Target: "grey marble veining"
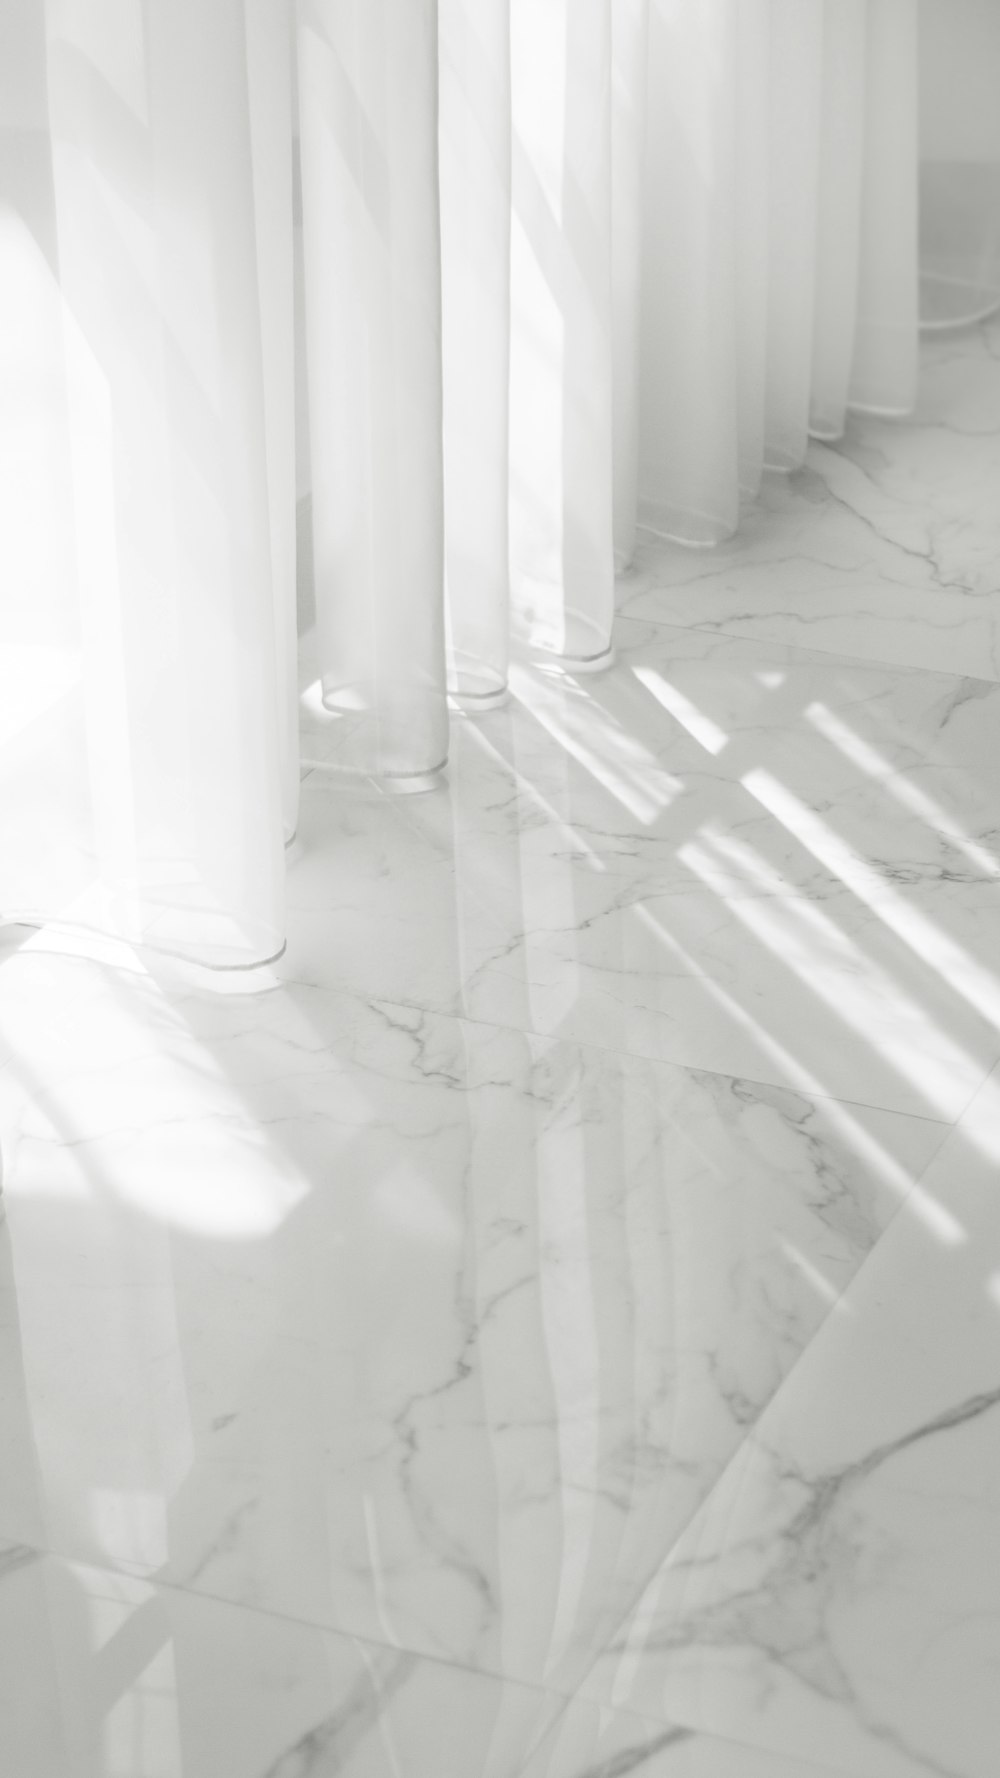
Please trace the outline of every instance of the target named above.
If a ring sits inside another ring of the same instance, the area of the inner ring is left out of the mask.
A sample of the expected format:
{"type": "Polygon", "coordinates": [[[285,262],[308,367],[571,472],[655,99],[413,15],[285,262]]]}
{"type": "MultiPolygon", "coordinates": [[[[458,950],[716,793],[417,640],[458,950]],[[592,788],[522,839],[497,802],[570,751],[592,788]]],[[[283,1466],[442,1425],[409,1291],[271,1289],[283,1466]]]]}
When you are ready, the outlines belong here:
{"type": "Polygon", "coordinates": [[[573,1700],[561,1700],[508,1679],[492,1678],[284,1618],[50,1556],[10,1562],[0,1545],[0,1633],[5,1651],[0,1673],[0,1745],[5,1769],[21,1778],[80,1778],[84,1772],[115,1778],[470,1778],[720,1778],[831,1778],[821,1767],[789,1761],[718,1737],[573,1700]],[[548,1715],[554,1726],[540,1740],[536,1728],[548,1715]]]}
{"type": "Polygon", "coordinates": [[[8,963],[5,1020],[16,1038],[21,1084],[4,1298],[22,1330],[0,1504],[0,1536],[530,1682],[570,1688],[684,1525],[920,1176],[945,1134],[938,1122],[857,1106],[316,988],[287,986],[251,999],[165,992],[155,979],[29,948],[8,963]]]}
{"type": "Polygon", "coordinates": [[[1000,1232],[995,1187],[1000,1155],[1000,1077],[992,1076],[928,1169],[922,1187],[950,1214],[957,1238],[943,1243],[916,1198],[895,1220],[842,1300],[842,1312],[818,1337],[765,1413],[590,1676],[588,1691],[692,1726],[711,1722],[713,1729],[794,1759],[822,1744],[837,1766],[862,1778],[986,1778],[995,1768],[1000,1716],[992,1675],[1000,1646],[1000,1375],[997,1329],[1000,1312],[1000,1232]]]}

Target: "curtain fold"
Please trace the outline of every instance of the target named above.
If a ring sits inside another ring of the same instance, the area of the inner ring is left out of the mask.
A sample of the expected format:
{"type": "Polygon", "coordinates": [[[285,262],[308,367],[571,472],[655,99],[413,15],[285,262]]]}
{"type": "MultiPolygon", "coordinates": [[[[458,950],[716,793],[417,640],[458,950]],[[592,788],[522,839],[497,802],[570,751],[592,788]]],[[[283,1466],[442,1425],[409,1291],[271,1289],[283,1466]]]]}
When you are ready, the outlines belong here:
{"type": "Polygon", "coordinates": [[[841,5],[824,7],[818,167],[814,329],[813,333],[809,430],[815,438],[836,439],[844,430],[853,362],[860,264],[865,142],[865,113],[854,97],[864,90],[868,16],[867,0],[842,0],[841,5]]]}
{"type": "Polygon", "coordinates": [[[731,535],[765,468],[793,470],[803,462],[809,436],[839,437],[849,405],[887,412],[907,411],[916,394],[917,10],[912,0],[651,0],[641,351],[640,517],[651,530],[689,544],[711,544],[731,535]]]}
{"type": "Polygon", "coordinates": [[[821,198],[819,168],[823,107],[824,0],[771,0],[767,80],[769,125],[767,142],[768,216],[766,277],[767,295],[765,366],[764,459],[766,467],[790,471],[803,462],[808,441],[821,198]]]}
{"type": "Polygon", "coordinates": [[[283,833],[286,844],[294,837],[298,813],[299,771],[296,594],[296,465],[293,187],[292,46],[291,20],[284,0],[245,0],[246,50],[257,276],[261,319],[261,368],[278,718],[279,775],[281,788],[283,833]]]}
{"type": "MultiPolygon", "coordinates": [[[[35,124],[48,138],[50,180],[27,195],[4,191],[4,455],[29,440],[30,521],[17,517],[0,542],[5,680],[4,855],[0,901],[5,914],[99,930],[221,966],[274,956],[283,945],[283,828],[294,821],[293,793],[282,787],[282,735],[292,746],[288,681],[275,675],[276,608],[269,509],[265,374],[245,16],[242,0],[180,0],[96,8],[84,0],[50,0],[21,8],[6,22],[21,61],[37,71],[35,124]],[[39,533],[53,539],[39,561],[39,533]]],[[[259,103],[284,74],[275,60],[257,82],[259,103]]],[[[278,287],[266,293],[270,327],[284,298],[278,287]]]]}
{"type": "Polygon", "coordinates": [[[440,230],[437,173],[437,8],[433,0],[302,0],[298,16],[298,68],[317,647],[329,764],[386,777],[423,775],[443,765],[447,751],[443,589],[444,581],[440,230]]]}
{"type": "Polygon", "coordinates": [[[614,604],[612,443],[613,423],[613,351],[611,255],[611,25],[609,0],[512,0],[513,174],[511,441],[512,494],[511,515],[512,589],[518,630],[531,643],[582,663],[595,663],[609,654],[614,604]]]}
{"type": "Polygon", "coordinates": [[[442,237],[442,323],[445,497],[445,569],[448,683],[452,695],[472,711],[496,705],[506,694],[510,630],[508,513],[509,488],[511,89],[509,0],[439,0],[439,179],[442,237]]]}
{"type": "MultiPolygon", "coordinates": [[[[612,659],[615,576],[631,560],[639,528],[702,546],[732,535],[767,469],[795,470],[811,436],[836,440],[851,408],[903,414],[916,397],[919,162],[962,169],[980,197],[1000,160],[985,112],[983,67],[965,63],[966,101],[950,148],[917,30],[975,17],[978,62],[1000,72],[1000,38],[979,0],[739,0],[122,0],[8,0],[0,22],[0,563],[6,753],[0,771],[8,847],[0,868],[2,916],[91,927],[219,965],[260,962],[282,945],[283,845],[295,832],[301,722],[308,763],[415,788],[447,759],[449,699],[471,713],[503,700],[514,643],[580,672],[612,659]],[[304,352],[311,470],[315,623],[296,636],[296,369],[304,352]],[[293,331],[292,182],[296,76],[304,242],[304,338],[293,331]]],[[[979,265],[933,238],[938,313],[964,278],[966,311],[991,288],[979,233],[979,265]]]]}
{"type": "Polygon", "coordinates": [[[849,395],[850,405],[884,414],[908,413],[916,399],[918,326],[918,255],[917,8],[914,0],[870,0],[866,44],[866,77],[864,89],[864,158],[861,197],[859,278],[854,356],[849,395]]]}
{"type": "Polygon", "coordinates": [[[612,371],[613,397],[613,532],[615,569],[621,570],[628,566],[634,554],[637,528],[640,373],[639,339],[643,226],[643,158],[646,116],[646,72],[648,49],[648,0],[612,0],[611,31],[612,57],[611,136],[612,185],[611,254],[613,349],[612,371]]]}

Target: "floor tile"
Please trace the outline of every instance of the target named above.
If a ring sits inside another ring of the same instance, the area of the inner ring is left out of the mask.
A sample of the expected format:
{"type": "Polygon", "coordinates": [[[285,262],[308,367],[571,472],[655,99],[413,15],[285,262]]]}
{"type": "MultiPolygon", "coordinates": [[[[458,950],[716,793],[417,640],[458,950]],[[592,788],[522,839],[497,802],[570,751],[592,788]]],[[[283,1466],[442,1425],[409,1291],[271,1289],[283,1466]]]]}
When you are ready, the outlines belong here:
{"type": "Polygon", "coordinates": [[[0,1309],[7,1332],[0,1536],[494,1671],[567,1689],[671,1545],[942,1142],[943,1125],[594,1049],[292,984],[246,998],[165,992],[157,978],[26,948],[3,964],[2,1033],[14,1060],[3,1084],[8,1172],[0,1309]]]}
{"type": "Polygon", "coordinates": [[[539,1691],[282,1618],[12,1546],[0,1546],[0,1769],[19,1778],[340,1778],[626,1778],[824,1778],[824,1774],[707,1736],[549,1697],[539,1691]],[[558,1710],[557,1726],[538,1743],[538,1724],[558,1710]]]}
{"type": "Polygon", "coordinates": [[[532,1740],[542,1701],[529,1690],[285,1619],[133,1579],[104,1569],[9,1548],[0,1552],[0,1627],[6,1652],[0,1680],[0,1765],[16,1778],[306,1778],[514,1778],[532,1740]]]}
{"type": "Polygon", "coordinates": [[[830,1319],[746,1441],[590,1680],[587,1689],[652,1714],[800,1759],[822,1747],[825,1758],[858,1778],[993,1778],[1000,1736],[996,1679],[1000,1646],[1000,1228],[996,1191],[1000,1160],[1000,1072],[989,1081],[925,1175],[922,1195],[894,1221],[830,1319]],[[950,1240],[924,1213],[930,1196],[953,1222],[950,1240]]]}

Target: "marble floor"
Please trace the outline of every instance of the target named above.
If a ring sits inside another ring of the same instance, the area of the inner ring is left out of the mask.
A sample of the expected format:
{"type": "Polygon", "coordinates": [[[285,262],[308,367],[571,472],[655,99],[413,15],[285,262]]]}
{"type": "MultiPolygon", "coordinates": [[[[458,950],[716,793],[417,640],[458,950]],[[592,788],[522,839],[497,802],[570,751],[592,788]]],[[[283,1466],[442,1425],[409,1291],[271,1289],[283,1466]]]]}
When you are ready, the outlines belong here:
{"type": "MultiPolygon", "coordinates": [[[[0,1756],[2,1778],[831,1778],[996,1778],[1000,1745],[1000,322],[928,344],[921,407],[913,423],[856,421],[843,445],[814,447],[802,474],[774,480],[733,545],[694,554],[647,539],[622,588],[616,666],[578,679],[522,658],[507,708],[456,722],[447,783],[407,798],[306,765],[300,833],[290,864],[289,950],[274,968],[213,981],[146,954],[11,927],[0,935],[0,1107],[7,1219],[0,1236],[0,1756]]],[[[305,758],[322,760],[322,735],[306,723],[305,758]]]]}

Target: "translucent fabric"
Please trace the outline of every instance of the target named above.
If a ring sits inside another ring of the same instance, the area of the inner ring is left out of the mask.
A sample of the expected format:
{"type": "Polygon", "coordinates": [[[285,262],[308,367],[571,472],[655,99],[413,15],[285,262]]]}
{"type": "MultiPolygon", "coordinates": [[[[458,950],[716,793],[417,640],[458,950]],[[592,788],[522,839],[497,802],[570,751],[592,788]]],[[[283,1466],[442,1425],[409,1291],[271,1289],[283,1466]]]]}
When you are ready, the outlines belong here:
{"type": "Polygon", "coordinates": [[[450,692],[471,709],[482,709],[502,699],[506,692],[510,626],[508,521],[509,473],[511,110],[509,0],[439,0],[439,129],[442,250],[444,450],[446,535],[446,610],[450,692]]]}
{"type": "Polygon", "coordinates": [[[292,32],[285,0],[245,0],[246,44],[257,270],[261,320],[261,368],[268,494],[271,581],[278,702],[278,752],[285,843],[295,835],[299,789],[298,688],[296,602],[296,465],[294,259],[292,211],[293,157],[292,83],[291,78],[292,32]]]}
{"type": "Polygon", "coordinates": [[[512,0],[513,134],[512,357],[511,385],[512,465],[511,543],[514,599],[523,635],[546,649],[587,663],[607,656],[614,610],[613,494],[612,467],[613,399],[611,107],[611,9],[607,0],[512,0]]]}
{"type": "Polygon", "coordinates": [[[849,404],[905,411],[914,401],[916,372],[917,17],[913,0],[651,0],[641,342],[640,515],[649,528],[688,543],[709,544],[733,533],[743,500],[755,494],[763,467],[791,470],[803,462],[809,435],[838,436],[849,404]]]}
{"type": "Polygon", "coordinates": [[[906,414],[915,404],[917,389],[918,135],[916,11],[912,0],[870,0],[864,92],[864,145],[855,351],[849,390],[850,405],[884,414],[906,414]]]}
{"type": "Polygon", "coordinates": [[[298,16],[298,62],[317,645],[322,707],[332,719],[326,734],[328,764],[389,777],[426,774],[443,764],[447,751],[443,593],[444,572],[440,242],[437,171],[437,10],[434,0],[301,0],[298,16]]]}
{"type": "Polygon", "coordinates": [[[297,775],[290,684],[291,334],[286,246],[290,224],[287,22],[281,0],[127,0],[5,0],[0,150],[0,620],[4,731],[0,905],[4,916],[100,930],[218,965],[252,963],[280,951],[283,932],[283,837],[294,828],[297,775]]]}
{"type": "Polygon", "coordinates": [[[613,522],[615,567],[627,567],[635,548],[638,505],[638,470],[640,359],[638,348],[640,312],[643,227],[643,163],[648,25],[648,0],[614,0],[612,7],[612,112],[611,116],[612,204],[613,443],[613,522]]]}

